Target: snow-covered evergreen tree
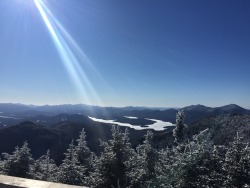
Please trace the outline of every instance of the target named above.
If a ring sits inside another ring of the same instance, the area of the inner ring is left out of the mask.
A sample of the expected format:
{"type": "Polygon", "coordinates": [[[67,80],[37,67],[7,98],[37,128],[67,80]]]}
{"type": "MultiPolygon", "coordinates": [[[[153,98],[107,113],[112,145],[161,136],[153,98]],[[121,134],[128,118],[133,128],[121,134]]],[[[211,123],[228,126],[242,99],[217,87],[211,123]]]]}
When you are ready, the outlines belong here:
{"type": "Polygon", "coordinates": [[[95,157],[94,162],[94,172],[91,172],[89,179],[89,183],[92,187],[99,188],[106,188],[111,187],[111,185],[117,184],[115,177],[114,170],[114,164],[116,163],[116,159],[115,154],[106,143],[101,143],[101,145],[105,147],[103,152],[100,157],[95,157]]]}
{"type": "Polygon", "coordinates": [[[176,156],[176,152],[172,148],[168,148],[166,149],[162,149],[159,153],[159,161],[157,165],[156,172],[156,178],[154,182],[154,184],[156,187],[167,188],[171,188],[175,181],[174,174],[172,170],[172,166],[175,161],[176,156]]]}
{"type": "Polygon", "coordinates": [[[28,142],[27,144],[26,140],[21,148],[17,147],[16,146],[15,150],[12,155],[7,153],[3,153],[3,155],[5,159],[3,163],[3,170],[6,175],[21,177],[27,178],[30,167],[34,162],[34,160],[31,155],[30,150],[28,147],[28,142]]]}
{"type": "Polygon", "coordinates": [[[133,156],[133,151],[130,145],[128,136],[128,132],[127,128],[124,133],[121,132],[118,126],[112,126],[112,139],[107,142],[101,142],[101,146],[105,149],[101,154],[101,156],[95,159],[95,170],[90,175],[90,181],[92,186],[98,188],[105,188],[116,187],[118,188],[127,187],[126,167],[125,163],[133,156]]]}
{"type": "Polygon", "coordinates": [[[226,179],[226,173],[223,167],[224,161],[225,161],[225,157],[224,153],[225,147],[223,146],[214,146],[212,151],[210,154],[210,159],[207,164],[208,170],[209,168],[209,173],[206,178],[204,184],[206,184],[208,187],[219,188],[223,187],[226,179]]]}
{"type": "Polygon", "coordinates": [[[201,187],[206,185],[206,181],[209,173],[209,162],[210,160],[209,149],[211,145],[209,141],[209,132],[210,131],[206,130],[195,136],[191,142],[182,143],[182,147],[184,147],[183,151],[175,147],[171,149],[163,150],[160,154],[160,158],[159,162],[160,164],[157,169],[157,180],[155,183],[156,187],[162,187],[166,188],[175,187],[179,188],[192,187],[201,187]]]}
{"type": "Polygon", "coordinates": [[[83,127],[81,133],[80,131],[79,139],[77,139],[77,144],[75,148],[76,153],[78,157],[80,164],[81,165],[86,168],[85,174],[88,175],[89,175],[89,172],[93,170],[93,165],[94,153],[90,151],[89,147],[87,145],[86,138],[86,134],[83,127]]]}
{"type": "Polygon", "coordinates": [[[156,168],[158,160],[158,152],[154,149],[152,141],[153,135],[152,131],[151,133],[149,130],[145,136],[145,139],[142,145],[137,146],[137,155],[135,155],[131,158],[129,162],[127,162],[128,170],[127,174],[129,178],[131,183],[131,187],[142,187],[149,186],[150,188],[150,185],[156,177],[156,168]]]}
{"type": "Polygon", "coordinates": [[[175,139],[175,142],[179,145],[183,142],[185,137],[184,132],[185,125],[184,124],[184,112],[182,111],[178,111],[178,113],[176,115],[176,127],[173,131],[173,135],[175,139]]]}
{"type": "Polygon", "coordinates": [[[35,161],[33,165],[31,165],[29,175],[30,173],[31,178],[41,180],[47,181],[51,181],[56,182],[57,180],[56,174],[57,174],[58,169],[53,159],[50,158],[50,154],[49,149],[46,154],[46,155],[41,156],[38,160],[35,161]]]}
{"type": "Polygon", "coordinates": [[[0,157],[0,174],[3,174],[3,162],[0,157]]]}
{"type": "Polygon", "coordinates": [[[240,140],[243,139],[239,136],[238,132],[237,135],[232,143],[230,143],[230,147],[227,152],[224,167],[227,173],[227,179],[224,186],[236,188],[240,188],[248,186],[250,186],[250,152],[247,144],[244,143],[240,140]]]}
{"type": "Polygon", "coordinates": [[[207,186],[206,183],[208,179],[208,175],[210,174],[210,152],[212,147],[212,143],[210,141],[210,133],[209,129],[205,129],[205,130],[200,132],[198,135],[194,135],[192,141],[187,143],[185,146],[186,147],[185,151],[182,156],[183,156],[183,164],[180,165],[181,168],[180,173],[181,177],[180,175],[179,187],[195,187],[199,188],[203,186],[207,186]]]}
{"type": "Polygon", "coordinates": [[[69,148],[65,154],[65,158],[59,168],[58,177],[58,181],[62,183],[74,185],[85,185],[85,179],[84,174],[86,169],[82,166],[81,166],[76,152],[74,147],[73,140],[72,141],[70,145],[69,143],[69,148]]]}

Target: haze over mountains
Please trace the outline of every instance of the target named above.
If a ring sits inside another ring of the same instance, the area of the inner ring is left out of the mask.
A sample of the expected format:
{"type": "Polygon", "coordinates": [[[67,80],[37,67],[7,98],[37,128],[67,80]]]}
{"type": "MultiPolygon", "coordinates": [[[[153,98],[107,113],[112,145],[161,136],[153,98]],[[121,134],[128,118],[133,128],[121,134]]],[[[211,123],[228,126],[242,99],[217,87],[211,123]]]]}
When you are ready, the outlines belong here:
{"type": "MultiPolygon", "coordinates": [[[[161,120],[167,122],[175,123],[178,110],[174,108],[166,109],[155,109],[139,107],[126,107],[122,108],[108,107],[90,106],[81,104],[75,105],[37,106],[33,105],[13,104],[0,104],[0,144],[0,152],[12,152],[15,146],[20,145],[26,140],[29,142],[34,158],[38,157],[45,153],[50,148],[52,157],[59,163],[63,159],[63,155],[72,139],[77,139],[80,131],[84,128],[86,132],[88,144],[91,150],[96,153],[100,152],[100,146],[99,139],[106,141],[111,138],[111,131],[112,124],[102,123],[91,120],[88,116],[99,118],[105,120],[113,120],[124,123],[128,123],[135,126],[146,126],[153,123],[150,119],[161,120]],[[132,116],[137,118],[128,118],[132,116]]],[[[223,130],[226,129],[230,136],[227,138],[224,133],[222,137],[227,140],[231,139],[236,131],[246,130],[243,126],[245,121],[249,126],[249,121],[250,111],[234,104],[214,108],[201,105],[194,105],[181,108],[185,113],[185,122],[190,128],[190,135],[204,129],[209,126],[213,126],[217,125],[216,121],[212,118],[222,117],[222,123],[223,130]],[[234,128],[229,128],[225,126],[229,120],[235,128],[234,121],[235,119],[242,122],[237,130],[234,128]],[[207,123],[209,118],[210,123],[207,123]],[[232,116],[237,118],[230,118],[232,116]]],[[[163,143],[171,144],[172,140],[172,131],[175,126],[170,126],[162,131],[155,131],[151,129],[156,135],[156,144],[162,145],[163,143]]],[[[142,130],[136,130],[128,127],[132,146],[138,145],[142,140],[148,129],[142,130]]],[[[125,126],[120,128],[124,130],[125,126]]],[[[219,133],[217,137],[221,137],[219,133]]]]}
{"type": "MultiPolygon", "coordinates": [[[[42,106],[30,105],[19,104],[5,103],[0,103],[0,127],[4,127],[16,124],[27,120],[33,122],[48,123],[52,121],[62,120],[63,117],[55,115],[64,114],[80,114],[97,118],[112,120],[119,119],[123,119],[124,122],[124,116],[131,116],[140,118],[144,118],[155,119],[173,123],[175,123],[175,116],[178,110],[179,109],[173,108],[158,108],[136,107],[107,107],[93,106],[81,104],[71,105],[72,104],[56,105],[46,105],[42,106]]],[[[246,114],[250,113],[250,111],[234,104],[230,104],[225,106],[212,108],[201,105],[193,105],[181,108],[186,113],[185,120],[187,124],[188,124],[203,118],[206,117],[232,113],[241,114],[246,114]]],[[[133,120],[125,118],[125,122],[133,123],[133,120]]]]}

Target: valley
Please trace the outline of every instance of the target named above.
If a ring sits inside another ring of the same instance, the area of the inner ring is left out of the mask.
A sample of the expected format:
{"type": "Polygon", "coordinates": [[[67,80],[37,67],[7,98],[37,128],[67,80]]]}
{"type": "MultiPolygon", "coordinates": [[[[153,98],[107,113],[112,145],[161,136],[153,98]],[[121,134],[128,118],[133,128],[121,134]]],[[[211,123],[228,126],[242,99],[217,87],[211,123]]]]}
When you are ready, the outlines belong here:
{"type": "MultiPolygon", "coordinates": [[[[175,150],[176,144],[174,132],[180,124],[180,115],[177,114],[182,113],[181,125],[183,126],[183,134],[186,141],[196,139],[197,135],[209,134],[209,143],[227,148],[235,138],[236,133],[240,135],[244,143],[250,142],[250,115],[249,111],[236,105],[229,105],[215,108],[207,107],[200,105],[194,105],[178,109],[152,109],[116,108],[92,107],[79,105],[75,106],[70,105],[38,107],[33,106],[18,110],[18,105],[15,110],[15,104],[8,104],[9,108],[5,108],[0,104],[1,115],[0,120],[7,126],[1,126],[0,131],[0,151],[5,157],[12,153],[15,148],[23,148],[27,142],[31,155],[38,163],[41,157],[49,150],[51,159],[55,162],[54,167],[58,174],[65,162],[65,152],[69,152],[70,143],[75,146],[79,141],[79,133],[84,130],[85,135],[85,139],[84,143],[91,153],[98,158],[94,159],[100,162],[105,152],[110,151],[105,149],[112,146],[116,139],[123,139],[121,143],[126,142],[125,147],[129,147],[133,156],[140,158],[140,147],[146,147],[147,139],[150,139],[150,148],[160,156],[165,158],[162,151],[167,152],[166,148],[171,148],[172,152],[178,152],[175,150]],[[43,111],[45,107],[47,111],[43,111]],[[13,109],[12,113],[9,109],[13,109]]],[[[60,182],[66,182],[63,180],[51,179],[51,181],[60,182]]],[[[140,161],[137,161],[135,166],[139,167],[140,161]]],[[[82,185],[90,185],[88,181],[82,185]]],[[[91,176],[96,177],[91,170],[91,176]]],[[[197,147],[192,140],[193,147],[197,147]]],[[[61,176],[57,175],[51,178],[56,178],[61,176]]],[[[205,142],[207,138],[203,138],[203,141],[205,142]]],[[[155,162],[152,158],[151,162],[155,162]]],[[[132,160],[129,164],[132,164],[132,160]]]]}

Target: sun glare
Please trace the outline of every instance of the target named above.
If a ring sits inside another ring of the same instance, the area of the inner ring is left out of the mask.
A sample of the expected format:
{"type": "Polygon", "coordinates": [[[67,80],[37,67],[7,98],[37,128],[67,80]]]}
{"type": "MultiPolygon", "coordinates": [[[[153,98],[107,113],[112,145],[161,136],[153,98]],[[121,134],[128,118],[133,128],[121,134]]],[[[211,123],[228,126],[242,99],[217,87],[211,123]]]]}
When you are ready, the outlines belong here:
{"type": "Polygon", "coordinates": [[[81,49],[74,40],[71,36],[62,25],[55,17],[44,3],[42,0],[34,0],[36,6],[48,30],[60,56],[63,63],[80,94],[83,98],[83,102],[91,104],[90,96],[96,101],[98,101],[98,105],[102,105],[102,104],[99,98],[85,72],[83,69],[82,65],[90,67],[97,76],[101,78],[100,74],[96,70],[87,56],[81,49]]]}
{"type": "Polygon", "coordinates": [[[34,2],[33,4],[34,0],[15,0],[15,3],[19,5],[19,6],[32,7],[34,6],[34,2]]]}

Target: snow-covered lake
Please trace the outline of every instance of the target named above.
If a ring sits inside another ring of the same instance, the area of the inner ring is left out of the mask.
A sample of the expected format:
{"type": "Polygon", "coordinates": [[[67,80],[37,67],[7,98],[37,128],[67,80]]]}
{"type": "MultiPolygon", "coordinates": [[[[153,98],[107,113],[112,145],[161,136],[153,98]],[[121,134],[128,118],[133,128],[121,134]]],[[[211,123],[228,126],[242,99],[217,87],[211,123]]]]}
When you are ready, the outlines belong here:
{"type": "Polygon", "coordinates": [[[22,118],[11,117],[5,116],[4,116],[0,116],[0,118],[7,119],[16,119],[17,120],[22,118]]]}
{"type": "MultiPolygon", "coordinates": [[[[140,126],[142,125],[132,125],[128,123],[114,122],[117,120],[108,120],[100,119],[88,116],[90,119],[97,122],[106,123],[122,126],[124,126],[132,128],[136,130],[155,129],[153,130],[160,131],[167,129],[164,127],[174,126],[175,126],[175,125],[169,122],[165,122],[160,120],[144,118],[150,120],[155,121],[155,123],[153,124],[142,127],[140,126]]],[[[125,116],[126,118],[133,119],[137,119],[137,117],[131,117],[125,116]]]]}

